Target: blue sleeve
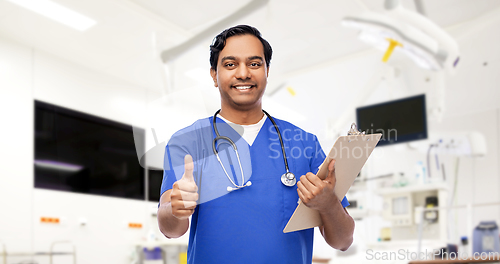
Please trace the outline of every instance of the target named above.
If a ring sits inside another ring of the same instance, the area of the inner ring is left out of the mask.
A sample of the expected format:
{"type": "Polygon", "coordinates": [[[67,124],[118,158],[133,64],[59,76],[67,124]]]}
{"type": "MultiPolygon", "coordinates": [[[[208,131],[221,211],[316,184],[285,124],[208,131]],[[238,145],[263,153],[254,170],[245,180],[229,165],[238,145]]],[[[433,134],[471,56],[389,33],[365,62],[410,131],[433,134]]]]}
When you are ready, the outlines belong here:
{"type": "Polygon", "coordinates": [[[172,189],[173,184],[183,176],[179,170],[176,176],[176,170],[174,170],[174,162],[178,166],[180,163],[180,159],[184,157],[188,153],[184,153],[178,148],[174,146],[172,153],[170,150],[172,147],[169,141],[165,149],[164,162],[164,168],[163,179],[161,187],[161,194],[168,190],[172,189]]]}
{"type": "Polygon", "coordinates": [[[342,199],[341,203],[344,208],[350,205],[350,204],[346,197],[344,195],[343,201],[342,199]]]}
{"type": "Polygon", "coordinates": [[[200,158],[198,151],[199,147],[198,148],[199,143],[197,139],[197,135],[201,130],[195,126],[190,126],[175,133],[169,141],[165,149],[164,160],[164,168],[163,179],[161,187],[161,194],[168,190],[172,189],[173,184],[177,181],[181,179],[184,173],[184,158],[188,153],[193,157],[194,169],[193,173],[196,181],[197,171],[198,173],[197,165],[200,158]]]}

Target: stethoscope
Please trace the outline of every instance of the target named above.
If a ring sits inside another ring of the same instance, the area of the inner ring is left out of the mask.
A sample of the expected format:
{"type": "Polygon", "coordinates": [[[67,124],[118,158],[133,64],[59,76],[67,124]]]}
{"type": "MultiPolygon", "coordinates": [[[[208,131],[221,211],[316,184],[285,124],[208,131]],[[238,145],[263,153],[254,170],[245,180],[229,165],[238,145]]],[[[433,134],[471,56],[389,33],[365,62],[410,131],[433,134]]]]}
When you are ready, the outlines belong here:
{"type": "MultiPolygon", "coordinates": [[[[216,111],[213,117],[212,123],[216,136],[212,143],[213,151],[217,158],[223,170],[227,177],[234,187],[228,186],[227,191],[229,192],[243,188],[252,185],[251,181],[246,182],[248,183],[243,184],[245,182],[244,173],[241,164],[241,162],[236,145],[229,137],[224,136],[220,136],[216,124],[216,117],[221,110],[216,111]],[[241,173],[242,181],[242,185],[237,185],[231,178],[228,174],[219,156],[216,146],[218,140],[224,140],[228,142],[221,142],[223,143],[230,144],[233,148],[236,154],[240,168],[241,173]]],[[[294,174],[290,172],[283,142],[279,128],[274,120],[266,111],[262,110],[272,122],[278,134],[279,139],[281,146],[286,172],[281,177],[281,182],[286,186],[290,187],[296,185],[296,178],[294,174]]]]}

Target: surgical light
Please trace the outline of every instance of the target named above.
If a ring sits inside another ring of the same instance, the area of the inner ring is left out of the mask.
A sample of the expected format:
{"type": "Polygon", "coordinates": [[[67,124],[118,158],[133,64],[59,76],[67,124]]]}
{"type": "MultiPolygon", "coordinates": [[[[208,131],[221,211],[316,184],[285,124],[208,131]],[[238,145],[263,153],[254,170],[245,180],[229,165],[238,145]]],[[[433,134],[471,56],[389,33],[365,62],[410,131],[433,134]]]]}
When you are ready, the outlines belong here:
{"type": "Polygon", "coordinates": [[[417,65],[423,68],[435,71],[445,69],[452,71],[457,65],[459,58],[459,52],[458,45],[454,39],[446,32],[429,19],[417,13],[403,8],[398,1],[392,1],[386,0],[386,11],[382,13],[367,11],[359,15],[346,17],[340,22],[345,26],[359,29],[360,32],[358,36],[361,40],[382,50],[386,50],[383,59],[384,63],[388,60],[393,51],[403,53],[413,60],[417,65]]]}

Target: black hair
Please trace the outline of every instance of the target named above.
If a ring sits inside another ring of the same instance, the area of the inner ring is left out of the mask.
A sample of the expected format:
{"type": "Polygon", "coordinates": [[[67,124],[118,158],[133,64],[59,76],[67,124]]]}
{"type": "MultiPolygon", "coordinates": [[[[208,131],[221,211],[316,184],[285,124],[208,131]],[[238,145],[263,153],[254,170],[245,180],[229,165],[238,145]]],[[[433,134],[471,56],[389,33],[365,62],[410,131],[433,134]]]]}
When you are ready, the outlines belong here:
{"type": "Polygon", "coordinates": [[[257,37],[261,42],[263,46],[264,51],[264,55],[267,67],[269,67],[272,55],[272,49],[270,45],[266,40],[262,38],[261,33],[255,28],[251,26],[247,25],[239,25],[227,29],[223,31],[218,35],[214,39],[210,47],[210,59],[211,69],[217,70],[217,66],[219,55],[222,50],[226,44],[226,40],[230,37],[240,35],[244,35],[248,34],[257,37]]]}

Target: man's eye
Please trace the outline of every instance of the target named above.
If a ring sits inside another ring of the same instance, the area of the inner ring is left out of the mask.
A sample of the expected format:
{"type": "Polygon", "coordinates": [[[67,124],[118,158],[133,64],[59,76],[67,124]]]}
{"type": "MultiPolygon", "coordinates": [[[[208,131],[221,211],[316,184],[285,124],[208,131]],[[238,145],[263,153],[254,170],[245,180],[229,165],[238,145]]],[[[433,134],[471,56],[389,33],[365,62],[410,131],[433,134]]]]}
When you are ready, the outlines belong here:
{"type": "Polygon", "coordinates": [[[232,67],[236,66],[232,63],[228,63],[224,65],[227,67],[232,67]]]}
{"type": "Polygon", "coordinates": [[[255,67],[259,67],[260,65],[260,63],[251,63],[250,66],[255,67]]]}

